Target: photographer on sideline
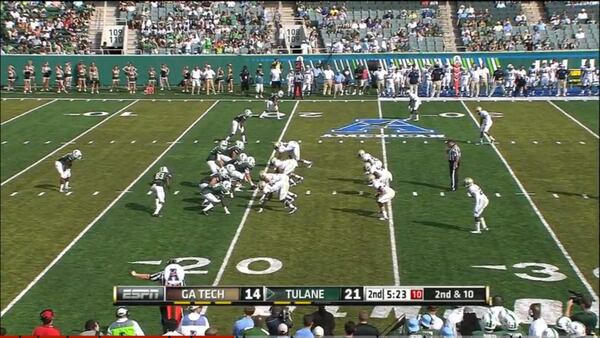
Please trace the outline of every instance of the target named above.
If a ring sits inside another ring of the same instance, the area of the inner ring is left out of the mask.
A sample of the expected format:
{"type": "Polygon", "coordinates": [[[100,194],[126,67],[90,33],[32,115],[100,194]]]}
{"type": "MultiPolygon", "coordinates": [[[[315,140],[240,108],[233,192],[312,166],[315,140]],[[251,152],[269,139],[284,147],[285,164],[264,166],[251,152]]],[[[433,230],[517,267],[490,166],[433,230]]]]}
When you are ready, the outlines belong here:
{"type": "Polygon", "coordinates": [[[268,331],[270,336],[276,336],[280,335],[278,327],[279,328],[280,324],[286,324],[288,330],[292,328],[293,324],[292,319],[288,310],[280,306],[274,306],[270,309],[272,314],[266,319],[266,323],[268,331]]]}
{"type": "Polygon", "coordinates": [[[565,311],[565,316],[569,317],[573,321],[582,322],[586,327],[586,334],[591,335],[596,326],[598,319],[597,315],[591,311],[592,302],[592,298],[588,295],[573,292],[569,291],[574,295],[569,298],[565,311]],[[574,304],[580,305],[583,311],[572,313],[574,304]]]}

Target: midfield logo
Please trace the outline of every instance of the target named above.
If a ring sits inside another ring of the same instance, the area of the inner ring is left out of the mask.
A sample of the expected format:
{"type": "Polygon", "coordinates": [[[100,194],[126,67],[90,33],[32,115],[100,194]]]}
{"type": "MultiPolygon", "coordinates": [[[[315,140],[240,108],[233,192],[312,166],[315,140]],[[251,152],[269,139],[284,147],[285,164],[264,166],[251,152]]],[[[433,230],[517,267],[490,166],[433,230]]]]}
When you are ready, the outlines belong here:
{"type": "Polygon", "coordinates": [[[439,134],[434,130],[425,128],[411,124],[401,119],[356,119],[351,123],[336,129],[332,129],[330,133],[326,133],[322,137],[360,138],[366,138],[381,137],[383,129],[383,137],[390,138],[409,138],[413,137],[434,138],[444,138],[446,135],[439,134]]]}

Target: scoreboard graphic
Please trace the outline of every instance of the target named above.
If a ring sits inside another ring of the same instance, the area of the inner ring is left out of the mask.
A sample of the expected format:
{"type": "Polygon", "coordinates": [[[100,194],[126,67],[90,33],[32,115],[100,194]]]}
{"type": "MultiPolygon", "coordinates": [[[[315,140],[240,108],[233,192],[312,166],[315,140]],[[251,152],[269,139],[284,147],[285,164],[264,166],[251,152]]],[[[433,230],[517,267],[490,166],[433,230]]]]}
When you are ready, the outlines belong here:
{"type": "Polygon", "coordinates": [[[118,305],[234,305],[383,305],[487,305],[490,297],[489,287],[485,286],[346,286],[342,287],[324,286],[242,286],[238,287],[228,286],[219,287],[203,286],[170,287],[160,286],[115,286],[113,292],[113,304],[118,305]]]}

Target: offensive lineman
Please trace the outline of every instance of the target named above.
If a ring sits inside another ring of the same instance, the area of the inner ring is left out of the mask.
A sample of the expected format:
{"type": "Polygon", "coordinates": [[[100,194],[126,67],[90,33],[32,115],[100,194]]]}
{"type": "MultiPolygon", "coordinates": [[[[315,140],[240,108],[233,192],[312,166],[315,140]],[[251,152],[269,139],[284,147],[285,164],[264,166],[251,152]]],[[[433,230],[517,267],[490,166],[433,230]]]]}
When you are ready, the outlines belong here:
{"type": "Polygon", "coordinates": [[[290,177],[290,181],[292,186],[302,182],[305,178],[301,176],[294,173],[295,169],[298,167],[298,162],[293,159],[280,160],[276,158],[273,158],[270,163],[271,166],[274,167],[277,173],[281,173],[290,177]]]}
{"type": "Polygon", "coordinates": [[[471,231],[471,233],[480,234],[482,229],[488,231],[489,229],[486,224],[484,217],[482,217],[482,213],[488,205],[489,201],[487,197],[479,186],[475,184],[472,178],[468,177],[463,181],[471,197],[475,199],[475,205],[473,210],[473,214],[475,222],[475,230],[471,231]]]}
{"type": "Polygon", "coordinates": [[[154,217],[162,217],[160,212],[165,202],[165,187],[169,187],[171,178],[173,177],[166,166],[162,166],[159,170],[154,176],[152,182],[151,191],[155,193],[155,210],[152,215],[154,217]]]}
{"type": "Polygon", "coordinates": [[[264,171],[259,174],[261,180],[258,185],[259,189],[264,193],[259,200],[260,205],[258,210],[259,214],[263,211],[263,207],[266,202],[272,198],[273,194],[278,193],[278,200],[283,203],[286,207],[290,209],[289,214],[295,213],[298,209],[293,203],[298,196],[290,191],[289,190],[289,176],[282,174],[270,174],[264,171]]]}
{"type": "Polygon", "coordinates": [[[410,115],[408,119],[405,120],[408,120],[414,119],[414,121],[419,121],[419,117],[418,110],[422,102],[421,100],[416,93],[411,92],[410,94],[409,92],[409,103],[408,107],[410,111],[410,115]]]}
{"type": "Polygon", "coordinates": [[[486,134],[489,139],[491,144],[496,141],[494,137],[490,135],[489,131],[493,123],[490,113],[485,110],[482,109],[479,105],[476,109],[480,118],[480,144],[484,144],[484,134],[485,136],[486,134]]]}
{"type": "Polygon", "coordinates": [[[314,162],[300,158],[300,144],[296,141],[289,141],[287,142],[276,142],[274,145],[274,149],[280,154],[287,153],[290,158],[307,165],[307,168],[310,168],[314,162]]]}
{"type": "Polygon", "coordinates": [[[390,187],[384,184],[378,179],[373,175],[368,177],[370,182],[377,191],[376,200],[380,211],[380,215],[379,220],[389,220],[386,205],[393,199],[395,195],[395,191],[390,187]]]}
{"type": "Polygon", "coordinates": [[[55,167],[59,173],[60,179],[60,185],[59,192],[68,192],[70,189],[69,185],[69,181],[71,176],[71,168],[74,160],[82,160],[82,154],[80,150],[75,149],[70,153],[66,154],[55,161],[55,167]]]}
{"type": "Polygon", "coordinates": [[[243,144],[244,143],[248,143],[247,142],[245,131],[245,121],[252,116],[252,112],[250,109],[246,109],[243,113],[237,115],[232,121],[231,127],[231,131],[230,135],[224,140],[228,141],[235,135],[238,129],[241,135],[243,144]]]}

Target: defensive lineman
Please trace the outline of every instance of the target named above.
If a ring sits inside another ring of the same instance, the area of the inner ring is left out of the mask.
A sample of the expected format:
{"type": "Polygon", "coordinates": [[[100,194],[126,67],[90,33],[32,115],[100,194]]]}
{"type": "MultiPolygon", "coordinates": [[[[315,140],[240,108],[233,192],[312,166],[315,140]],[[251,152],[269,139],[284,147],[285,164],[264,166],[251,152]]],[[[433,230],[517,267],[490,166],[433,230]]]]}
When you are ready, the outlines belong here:
{"type": "Polygon", "coordinates": [[[482,229],[488,231],[489,229],[486,224],[484,217],[482,217],[482,213],[488,205],[489,201],[487,197],[479,186],[475,184],[472,178],[467,177],[464,181],[465,186],[467,189],[471,197],[475,199],[475,205],[473,210],[473,214],[475,223],[475,230],[471,231],[471,233],[480,234],[482,229]]]}
{"type": "Polygon", "coordinates": [[[296,141],[289,141],[287,142],[276,142],[274,145],[274,149],[280,154],[287,154],[290,158],[307,165],[307,168],[310,168],[314,162],[300,158],[300,144],[296,141]]]}
{"type": "Polygon", "coordinates": [[[480,117],[480,144],[484,144],[484,134],[485,136],[486,134],[490,141],[490,144],[494,142],[495,138],[494,137],[490,135],[489,131],[493,123],[490,113],[485,110],[484,111],[480,105],[476,109],[478,114],[480,117]]]}
{"type": "Polygon", "coordinates": [[[161,217],[160,211],[165,203],[165,187],[169,187],[172,175],[166,166],[162,166],[159,170],[154,176],[152,182],[151,190],[155,195],[155,210],[152,215],[154,217],[161,217]]]}
{"type": "Polygon", "coordinates": [[[242,142],[247,143],[247,141],[245,131],[245,124],[246,120],[252,116],[252,112],[250,109],[246,109],[244,112],[236,116],[232,121],[231,127],[231,131],[230,135],[224,140],[228,141],[235,135],[237,131],[239,131],[241,135],[242,139],[242,142]]]}
{"type": "Polygon", "coordinates": [[[408,107],[410,111],[410,115],[408,119],[407,120],[415,119],[413,120],[415,121],[419,121],[418,109],[420,106],[422,102],[421,100],[416,93],[411,92],[410,94],[409,92],[409,103],[408,107]]]}
{"type": "Polygon", "coordinates": [[[66,154],[55,161],[55,167],[59,173],[60,179],[60,185],[59,192],[68,192],[70,189],[69,185],[69,181],[71,176],[71,169],[73,161],[82,159],[82,154],[80,150],[75,149],[70,153],[66,154]]]}

